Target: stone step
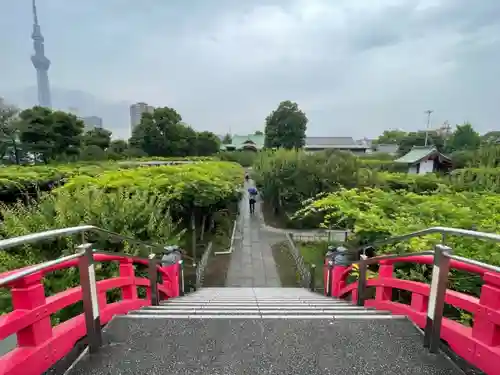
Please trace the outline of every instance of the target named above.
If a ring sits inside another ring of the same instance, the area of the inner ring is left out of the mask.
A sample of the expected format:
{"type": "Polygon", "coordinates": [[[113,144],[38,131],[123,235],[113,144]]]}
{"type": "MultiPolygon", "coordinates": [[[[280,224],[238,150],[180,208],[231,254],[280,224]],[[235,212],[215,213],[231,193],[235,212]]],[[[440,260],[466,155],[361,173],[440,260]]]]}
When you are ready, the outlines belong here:
{"type": "Polygon", "coordinates": [[[136,312],[124,315],[124,317],[135,319],[246,319],[250,320],[255,319],[296,319],[305,320],[312,319],[345,320],[379,320],[402,319],[408,319],[404,316],[386,314],[304,314],[300,315],[276,314],[277,315],[268,314],[216,314],[144,314],[136,312]]]}
{"type": "Polygon", "coordinates": [[[162,306],[179,305],[191,305],[195,304],[204,305],[210,304],[223,306],[224,305],[231,306],[242,305],[240,306],[251,305],[283,305],[288,306],[301,305],[322,306],[326,305],[333,306],[345,306],[349,305],[352,306],[352,304],[345,302],[318,301],[215,301],[177,301],[173,300],[173,301],[166,303],[161,304],[162,306]]]}
{"type": "Polygon", "coordinates": [[[203,308],[208,308],[239,309],[254,309],[252,308],[269,309],[280,308],[287,309],[340,309],[355,310],[359,309],[364,310],[364,307],[345,304],[345,305],[338,304],[328,305],[314,305],[296,304],[292,305],[272,304],[267,304],[263,305],[254,303],[255,304],[251,304],[241,305],[242,304],[233,305],[223,304],[225,305],[213,304],[188,303],[176,304],[172,303],[172,304],[156,306],[148,306],[144,308],[149,309],[183,309],[196,307],[203,308]]]}
{"type": "Polygon", "coordinates": [[[274,315],[278,314],[291,315],[322,315],[329,314],[334,315],[339,314],[346,315],[350,314],[355,315],[361,314],[370,315],[377,315],[390,314],[389,312],[377,310],[373,311],[361,309],[357,310],[341,309],[292,309],[294,310],[286,309],[258,309],[236,310],[214,309],[144,309],[133,312],[133,314],[139,314],[152,315],[157,314],[178,315],[205,314],[229,315],[238,314],[242,315],[246,314],[254,315],[252,314],[263,315],[274,315]]]}

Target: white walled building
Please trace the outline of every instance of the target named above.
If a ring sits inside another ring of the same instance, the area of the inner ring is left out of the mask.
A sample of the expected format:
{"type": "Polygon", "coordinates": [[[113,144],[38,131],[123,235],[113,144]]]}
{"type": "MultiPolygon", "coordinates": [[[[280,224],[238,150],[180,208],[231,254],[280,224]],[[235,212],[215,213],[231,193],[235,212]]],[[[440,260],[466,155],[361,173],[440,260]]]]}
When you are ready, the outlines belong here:
{"type": "Polygon", "coordinates": [[[429,147],[415,146],[408,153],[393,162],[408,165],[408,174],[418,174],[420,175],[428,173],[432,173],[445,170],[451,168],[451,159],[448,157],[442,154],[434,147],[429,147]]]}

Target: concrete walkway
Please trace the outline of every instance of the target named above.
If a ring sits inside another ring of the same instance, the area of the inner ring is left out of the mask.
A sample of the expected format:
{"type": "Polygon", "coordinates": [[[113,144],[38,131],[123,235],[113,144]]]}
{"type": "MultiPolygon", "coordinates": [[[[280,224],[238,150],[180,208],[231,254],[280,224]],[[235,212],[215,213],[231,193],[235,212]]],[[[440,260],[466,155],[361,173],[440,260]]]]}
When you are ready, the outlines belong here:
{"type": "Polygon", "coordinates": [[[226,286],[231,287],[274,287],[281,286],[271,248],[272,244],[286,240],[284,233],[267,233],[264,229],[265,226],[262,213],[260,200],[258,199],[255,209],[255,213],[252,216],[249,211],[249,205],[248,188],[253,185],[252,180],[244,185],[244,194],[239,206],[240,212],[236,225],[235,236],[233,246],[233,251],[226,280],[226,286]]]}

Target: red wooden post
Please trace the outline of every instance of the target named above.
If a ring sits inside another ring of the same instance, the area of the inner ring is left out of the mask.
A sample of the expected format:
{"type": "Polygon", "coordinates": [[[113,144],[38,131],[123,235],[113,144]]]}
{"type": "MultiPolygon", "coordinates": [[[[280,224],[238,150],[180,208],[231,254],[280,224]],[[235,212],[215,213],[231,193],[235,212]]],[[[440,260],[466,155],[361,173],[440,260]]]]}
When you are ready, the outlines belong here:
{"type": "Polygon", "coordinates": [[[500,275],[492,273],[486,273],[483,278],[484,283],[481,289],[480,302],[480,307],[474,317],[474,323],[472,331],[473,337],[490,346],[500,346],[500,326],[490,318],[492,312],[500,310],[500,275]]]}
{"type": "Polygon", "coordinates": [[[416,311],[419,312],[426,312],[428,308],[428,304],[429,298],[430,297],[415,293],[412,293],[411,298],[411,308],[416,311]]]}
{"type": "Polygon", "coordinates": [[[347,266],[339,265],[335,265],[333,268],[331,280],[332,285],[331,283],[332,296],[335,297],[339,297],[340,291],[345,285],[345,280],[342,280],[342,276],[347,268],[349,268],[347,266]]]}
{"type": "MultiPolygon", "coordinates": [[[[380,301],[392,301],[392,287],[378,286],[376,289],[376,293],[375,300],[380,301]]],[[[379,270],[379,278],[393,278],[393,272],[394,266],[391,264],[386,264],[381,260],[379,270]]]]}
{"type": "Polygon", "coordinates": [[[135,272],[133,262],[131,259],[124,259],[120,260],[119,269],[119,273],[120,277],[126,277],[130,279],[130,284],[122,287],[122,299],[127,300],[132,300],[137,299],[137,287],[135,283],[135,272]]]}
{"type": "MultiPolygon", "coordinates": [[[[44,288],[42,283],[43,273],[36,273],[19,280],[13,282],[11,291],[13,307],[14,310],[31,310],[37,307],[45,305],[46,301],[44,288]]],[[[38,346],[43,342],[51,338],[52,334],[52,329],[50,316],[46,316],[31,325],[17,332],[17,336],[18,346],[38,346]]]]}

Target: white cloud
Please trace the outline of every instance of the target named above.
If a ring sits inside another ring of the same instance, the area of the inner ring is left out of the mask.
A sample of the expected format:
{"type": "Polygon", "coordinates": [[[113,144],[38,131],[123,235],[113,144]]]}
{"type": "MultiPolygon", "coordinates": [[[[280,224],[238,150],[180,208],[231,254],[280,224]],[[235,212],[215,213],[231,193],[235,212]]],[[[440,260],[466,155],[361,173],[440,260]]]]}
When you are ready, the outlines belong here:
{"type": "MultiPolygon", "coordinates": [[[[47,9],[41,10],[49,57],[54,61],[49,75],[54,85],[87,91],[109,100],[147,101],[152,104],[173,106],[196,127],[223,133],[230,128],[237,133],[262,127],[265,116],[282,100],[295,100],[309,113],[311,134],[366,136],[375,136],[386,128],[419,128],[424,122],[423,110],[433,108],[436,125],[445,120],[452,122],[472,121],[480,130],[486,131],[495,126],[500,110],[496,102],[499,87],[500,3],[496,0],[482,0],[471,6],[469,0],[257,0],[241,2],[226,0],[159,1],[138,2],[122,0],[80,2],[77,8],[63,0],[47,0],[47,9]]],[[[0,90],[33,81],[34,73],[28,59],[30,52],[29,21],[23,20],[21,30],[9,22],[14,41],[0,43],[0,47],[13,53],[0,62],[0,69],[12,73],[0,80],[0,90]]],[[[19,5],[8,5],[17,16],[24,14],[19,5]]],[[[0,12],[0,32],[4,32],[2,23],[5,12],[0,12]]]]}

